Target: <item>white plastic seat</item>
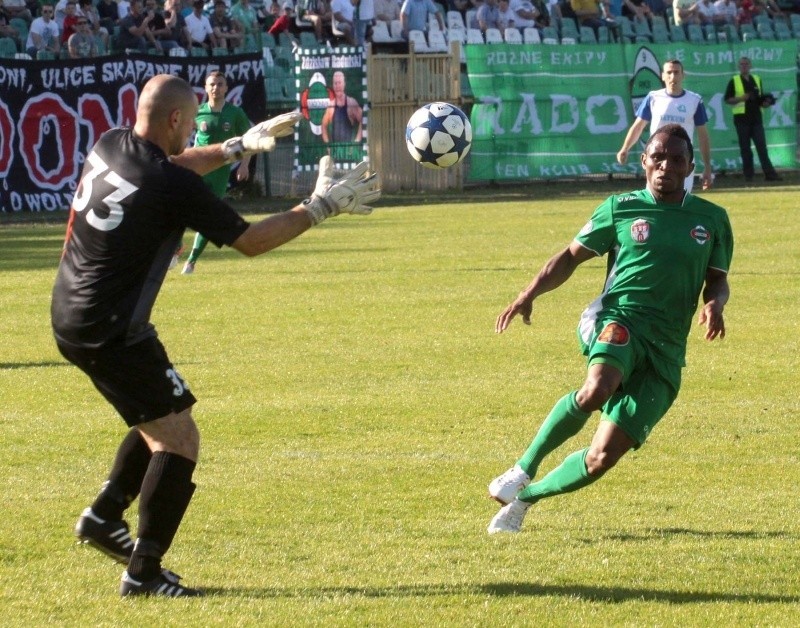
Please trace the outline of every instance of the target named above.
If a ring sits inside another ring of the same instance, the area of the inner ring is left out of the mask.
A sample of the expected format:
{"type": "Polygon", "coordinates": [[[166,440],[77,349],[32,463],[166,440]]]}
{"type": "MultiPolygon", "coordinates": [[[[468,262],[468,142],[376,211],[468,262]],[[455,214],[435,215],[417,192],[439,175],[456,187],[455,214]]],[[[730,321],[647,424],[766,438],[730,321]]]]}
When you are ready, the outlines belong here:
{"type": "Polygon", "coordinates": [[[444,31],[439,30],[428,31],[428,47],[431,52],[449,52],[449,46],[445,38],[444,31]]]}
{"type": "Polygon", "coordinates": [[[483,34],[479,29],[471,28],[467,28],[467,44],[485,44],[483,34]]]}
{"type": "Polygon", "coordinates": [[[459,41],[462,45],[467,43],[467,31],[463,28],[452,27],[447,30],[446,36],[448,43],[454,41],[459,41]]]}
{"type": "Polygon", "coordinates": [[[541,37],[538,29],[534,27],[526,27],[523,32],[523,39],[524,43],[529,44],[537,44],[541,43],[541,37]]]}
{"type": "Polygon", "coordinates": [[[448,10],[446,17],[446,23],[448,29],[459,28],[466,30],[466,25],[464,19],[462,15],[459,11],[453,10],[448,10]]]}
{"type": "Polygon", "coordinates": [[[504,39],[506,43],[515,44],[523,44],[522,34],[517,28],[513,27],[509,27],[504,30],[504,39]]]}
{"type": "Polygon", "coordinates": [[[502,34],[500,30],[496,28],[487,28],[485,32],[485,40],[487,44],[500,43],[504,43],[502,34]]]}
{"type": "Polygon", "coordinates": [[[172,57],[187,57],[188,53],[186,49],[177,45],[169,50],[168,55],[172,57]]]}
{"type": "Polygon", "coordinates": [[[399,41],[403,40],[402,24],[400,20],[392,20],[389,25],[390,34],[393,40],[399,41]]]}
{"type": "Polygon", "coordinates": [[[389,30],[389,26],[388,22],[381,20],[376,20],[373,26],[372,35],[372,41],[376,43],[385,43],[393,41],[389,30]]]}
{"type": "Polygon", "coordinates": [[[415,53],[424,53],[431,52],[426,39],[424,31],[419,30],[409,30],[409,43],[413,44],[415,53]]]}
{"type": "Polygon", "coordinates": [[[561,40],[561,44],[569,45],[573,45],[577,43],[577,40],[573,37],[562,37],[561,40]]]}

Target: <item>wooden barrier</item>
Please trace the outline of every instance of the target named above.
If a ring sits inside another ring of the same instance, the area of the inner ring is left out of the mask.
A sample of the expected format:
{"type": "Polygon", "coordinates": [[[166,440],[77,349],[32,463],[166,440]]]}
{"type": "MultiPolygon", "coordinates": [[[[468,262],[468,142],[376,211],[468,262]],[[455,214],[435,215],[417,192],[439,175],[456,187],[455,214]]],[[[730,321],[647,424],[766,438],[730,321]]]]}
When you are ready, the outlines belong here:
{"type": "Polygon", "coordinates": [[[434,191],[463,188],[464,163],[445,170],[433,170],[422,167],[409,156],[405,143],[406,122],[419,107],[430,102],[443,101],[462,106],[460,78],[460,44],[453,41],[449,53],[416,53],[412,50],[402,54],[375,54],[370,47],[367,52],[368,97],[370,104],[368,131],[369,156],[373,170],[380,173],[383,189],[388,192],[403,190],[434,191]]]}

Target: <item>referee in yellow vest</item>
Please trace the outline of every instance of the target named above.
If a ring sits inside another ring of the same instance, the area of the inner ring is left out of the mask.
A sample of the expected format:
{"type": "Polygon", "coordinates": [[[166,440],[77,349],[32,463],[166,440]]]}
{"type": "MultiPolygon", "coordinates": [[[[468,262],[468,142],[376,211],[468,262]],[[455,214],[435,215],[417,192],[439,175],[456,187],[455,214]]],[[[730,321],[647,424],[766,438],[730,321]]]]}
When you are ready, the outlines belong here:
{"type": "Polygon", "coordinates": [[[766,181],[778,181],[782,180],[773,167],[768,154],[762,118],[761,108],[774,105],[774,98],[770,95],[764,95],[760,76],[750,73],[751,61],[746,57],[741,57],[739,64],[740,73],[732,77],[727,86],[724,100],[733,107],[733,118],[738,138],[745,181],[752,181],[754,174],[754,164],[751,143],[755,146],[766,181]]]}

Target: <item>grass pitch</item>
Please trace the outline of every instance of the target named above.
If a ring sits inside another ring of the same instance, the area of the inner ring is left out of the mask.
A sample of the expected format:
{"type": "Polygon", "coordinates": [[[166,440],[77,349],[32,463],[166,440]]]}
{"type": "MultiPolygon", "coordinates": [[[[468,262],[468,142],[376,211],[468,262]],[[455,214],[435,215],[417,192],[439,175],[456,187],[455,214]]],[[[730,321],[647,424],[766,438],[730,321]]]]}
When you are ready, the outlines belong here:
{"type": "MultiPolygon", "coordinates": [[[[486,483],[515,461],[556,399],[582,382],[584,367],[573,336],[578,314],[602,287],[604,261],[584,263],[567,284],[537,301],[530,329],[516,321],[501,337],[493,333],[493,321],[552,253],[569,241],[610,189],[601,184],[581,193],[563,186],[481,191],[436,198],[409,196],[386,199],[371,217],[339,217],[264,256],[249,261],[229,249],[206,251],[192,277],[169,273],[153,316],[168,352],[200,401],[194,411],[203,437],[196,495],[165,564],[211,594],[199,600],[119,600],[119,568],[99,553],[75,544],[71,528],[104,479],[125,426],[80,372],[60,359],[49,330],[49,298],[65,225],[17,224],[0,227],[0,478],[4,507],[0,536],[0,621],[4,625],[188,626],[385,625],[478,626],[800,626],[800,462],[798,412],[800,255],[794,232],[797,185],[743,189],[724,184],[707,196],[729,210],[736,237],[726,340],[707,344],[699,327],[692,330],[681,396],[643,449],[628,456],[606,478],[587,489],[537,504],[519,535],[489,537],[484,530],[497,508],[486,496],[486,483]]],[[[543,473],[587,443],[597,423],[595,416],[581,434],[545,460],[543,473]]]]}

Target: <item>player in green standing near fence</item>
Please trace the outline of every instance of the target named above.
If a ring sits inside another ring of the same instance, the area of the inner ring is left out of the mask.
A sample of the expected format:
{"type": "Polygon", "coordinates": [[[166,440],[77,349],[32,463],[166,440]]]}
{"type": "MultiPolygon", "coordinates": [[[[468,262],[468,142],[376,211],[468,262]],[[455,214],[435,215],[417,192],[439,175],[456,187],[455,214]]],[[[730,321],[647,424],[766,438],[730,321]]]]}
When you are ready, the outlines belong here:
{"type": "MultiPolygon", "coordinates": [[[[196,133],[195,146],[206,146],[220,143],[230,138],[243,135],[251,126],[246,114],[241,108],[226,101],[228,88],[225,76],[220,71],[213,71],[206,76],[205,89],[209,99],[199,107],[196,119],[196,133]]],[[[223,198],[226,193],[230,174],[230,167],[226,165],[205,175],[203,179],[217,197],[223,198]]],[[[208,239],[198,232],[195,237],[189,257],[182,270],[182,274],[190,274],[194,272],[196,262],[207,245],[208,239]]],[[[246,156],[241,161],[236,173],[237,181],[246,181],[249,177],[249,167],[250,157],[246,156]]]]}

